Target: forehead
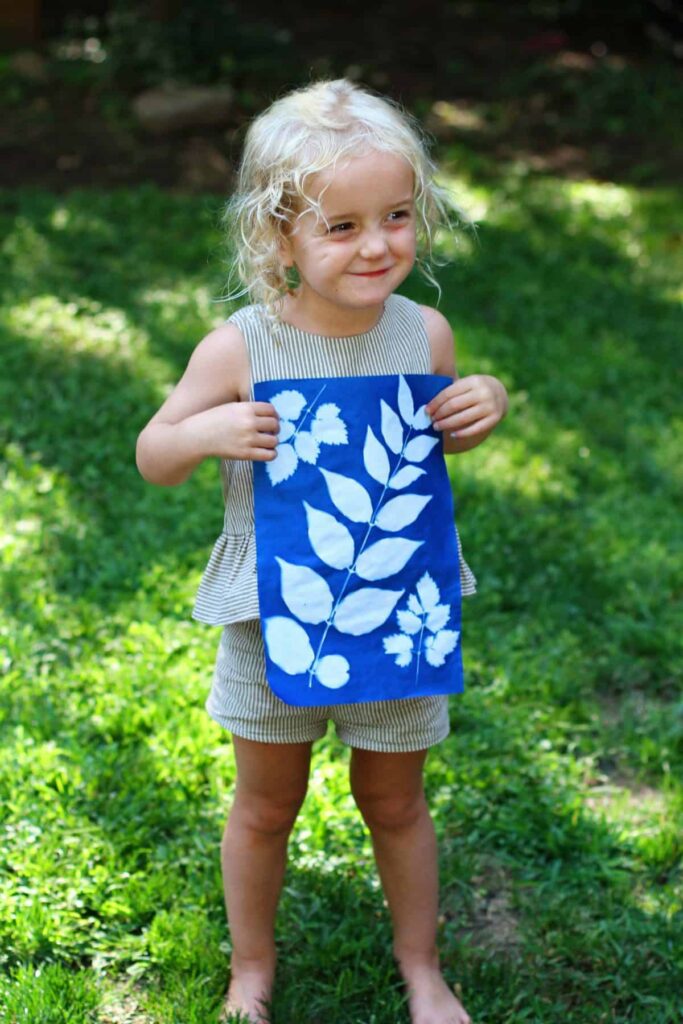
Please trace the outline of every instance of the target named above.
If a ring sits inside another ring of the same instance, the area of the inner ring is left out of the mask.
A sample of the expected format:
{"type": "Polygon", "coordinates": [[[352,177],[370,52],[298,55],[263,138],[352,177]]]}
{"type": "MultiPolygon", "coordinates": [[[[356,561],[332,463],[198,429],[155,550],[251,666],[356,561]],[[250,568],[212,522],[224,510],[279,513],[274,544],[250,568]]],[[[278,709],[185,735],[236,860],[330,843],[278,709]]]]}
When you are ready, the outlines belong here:
{"type": "Polygon", "coordinates": [[[394,153],[371,150],[366,153],[341,160],[337,164],[314,175],[308,190],[312,197],[319,202],[326,213],[333,213],[338,207],[340,212],[351,212],[359,202],[377,201],[389,203],[409,198],[414,192],[414,174],[412,166],[404,157],[394,153]]]}

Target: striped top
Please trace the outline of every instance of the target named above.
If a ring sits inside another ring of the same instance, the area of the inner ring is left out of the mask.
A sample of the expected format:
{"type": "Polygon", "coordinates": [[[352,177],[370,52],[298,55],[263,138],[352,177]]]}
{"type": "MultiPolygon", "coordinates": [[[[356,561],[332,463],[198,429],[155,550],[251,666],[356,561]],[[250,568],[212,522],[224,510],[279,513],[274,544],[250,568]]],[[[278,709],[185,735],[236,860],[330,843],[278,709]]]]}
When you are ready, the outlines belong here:
{"type": "MultiPolygon", "coordinates": [[[[373,329],[361,334],[337,338],[313,334],[284,323],[274,335],[261,305],[247,306],[235,312],[228,320],[239,328],[245,340],[251,371],[251,383],[279,379],[296,379],[396,374],[431,374],[431,350],[422,314],[418,305],[405,297],[394,294],[387,299],[382,317],[373,329]]],[[[254,525],[253,466],[251,460],[227,460],[220,463],[225,504],[224,527],[214,547],[200,584],[193,613],[195,620],[217,625],[259,618],[254,525]]],[[[476,593],[476,580],[465,560],[457,537],[462,595],[476,593]]]]}

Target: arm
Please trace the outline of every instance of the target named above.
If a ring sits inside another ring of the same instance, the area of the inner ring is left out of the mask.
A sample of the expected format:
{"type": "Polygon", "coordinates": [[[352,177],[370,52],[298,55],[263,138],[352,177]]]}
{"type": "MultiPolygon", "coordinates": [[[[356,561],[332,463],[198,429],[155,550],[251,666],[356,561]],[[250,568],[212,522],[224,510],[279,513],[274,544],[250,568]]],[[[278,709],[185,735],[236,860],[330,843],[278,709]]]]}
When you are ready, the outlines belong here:
{"type": "Polygon", "coordinates": [[[441,391],[427,406],[427,413],[432,416],[434,429],[444,432],[444,453],[456,453],[466,451],[482,443],[506,414],[508,406],[507,393],[502,383],[493,376],[480,374],[459,378],[456,369],[454,353],[454,338],[448,321],[437,311],[429,307],[421,306],[431,347],[433,373],[446,375],[453,378],[454,383],[441,391]]]}
{"type": "Polygon", "coordinates": [[[274,459],[279,423],[274,407],[268,403],[249,401],[249,367],[247,351],[240,330],[228,323],[211,332],[197,346],[179,383],[139,435],[136,450],[136,461],[140,474],[150,482],[165,486],[181,484],[206,457],[264,460],[274,459]]]}

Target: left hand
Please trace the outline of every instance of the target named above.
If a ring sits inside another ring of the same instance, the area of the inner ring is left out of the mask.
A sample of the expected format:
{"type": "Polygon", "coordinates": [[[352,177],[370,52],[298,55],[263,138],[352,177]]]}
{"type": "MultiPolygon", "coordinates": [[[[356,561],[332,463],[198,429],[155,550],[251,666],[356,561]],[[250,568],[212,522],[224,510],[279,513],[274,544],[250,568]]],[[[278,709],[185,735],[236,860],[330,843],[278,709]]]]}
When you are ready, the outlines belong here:
{"type": "Polygon", "coordinates": [[[447,433],[455,433],[457,437],[474,437],[487,434],[500,422],[507,412],[508,404],[507,392],[501,382],[496,378],[488,375],[475,374],[460,378],[437,394],[426,406],[427,413],[431,416],[434,429],[447,433]]]}

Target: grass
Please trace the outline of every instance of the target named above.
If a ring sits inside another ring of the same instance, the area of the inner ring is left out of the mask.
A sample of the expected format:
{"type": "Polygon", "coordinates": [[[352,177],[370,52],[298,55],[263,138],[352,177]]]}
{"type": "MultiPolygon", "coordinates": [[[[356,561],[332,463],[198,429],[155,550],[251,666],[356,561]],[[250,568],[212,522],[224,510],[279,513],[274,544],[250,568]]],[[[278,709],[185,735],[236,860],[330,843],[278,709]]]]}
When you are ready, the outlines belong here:
{"type": "MultiPolygon", "coordinates": [[[[443,963],[476,1023],[675,1024],[683,1014],[683,709],[679,604],[681,590],[680,241],[674,192],[562,181],[512,165],[472,181],[464,151],[445,153],[444,176],[479,223],[478,231],[441,245],[455,260],[441,271],[442,309],[454,324],[460,373],[494,372],[511,394],[510,416],[484,446],[449,460],[465,552],[479,578],[480,594],[465,605],[466,694],[452,700],[452,735],[429,756],[427,786],[441,845],[443,963]]],[[[192,597],[223,515],[215,466],[206,463],[182,489],[155,489],[139,479],[132,461],[135,437],[182,369],[195,342],[230,308],[213,302],[223,286],[217,200],[142,189],[117,192],[82,191],[62,197],[21,189],[1,196],[2,241],[0,413],[5,454],[2,495],[3,669],[0,729],[1,886],[0,891],[1,1020],[19,1024],[211,1024],[219,1009],[230,948],[223,913],[218,846],[235,776],[230,739],[203,712],[218,632],[189,621],[192,597]]],[[[273,1023],[396,1024],[408,1021],[405,998],[390,958],[390,930],[366,834],[347,791],[348,753],[331,734],[315,747],[310,791],[296,828],[278,925],[281,960],[273,1023]]],[[[435,302],[424,284],[411,278],[404,291],[417,300],[435,302]]]]}

